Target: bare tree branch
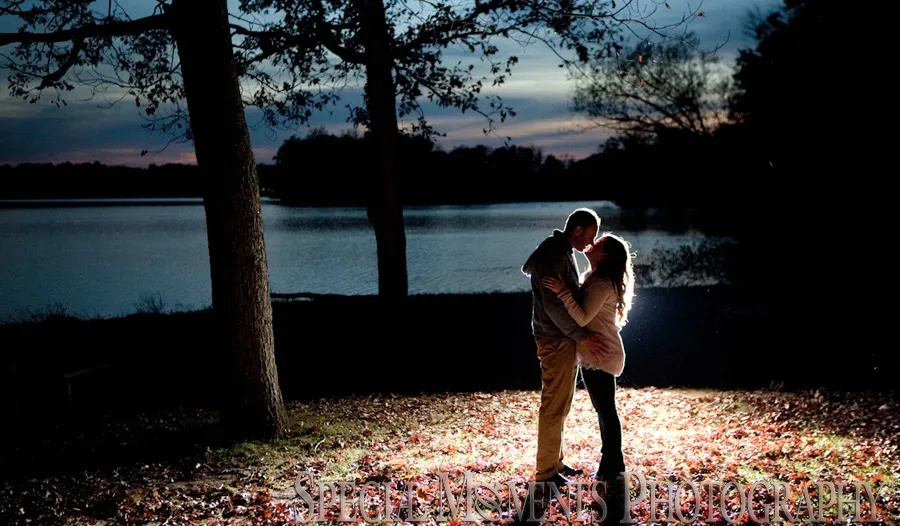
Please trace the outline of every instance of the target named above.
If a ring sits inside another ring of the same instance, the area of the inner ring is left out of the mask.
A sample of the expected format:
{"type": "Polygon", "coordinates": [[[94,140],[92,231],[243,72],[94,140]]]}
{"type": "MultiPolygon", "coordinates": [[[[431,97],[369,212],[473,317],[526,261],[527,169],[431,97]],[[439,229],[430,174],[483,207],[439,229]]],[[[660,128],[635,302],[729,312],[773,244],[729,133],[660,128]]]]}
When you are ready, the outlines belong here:
{"type": "Polygon", "coordinates": [[[356,64],[364,64],[362,53],[343,47],[338,43],[338,39],[334,35],[334,27],[322,22],[315,25],[313,34],[290,34],[279,30],[253,31],[236,24],[229,24],[235,34],[251,37],[257,41],[262,52],[252,58],[251,62],[258,62],[266,59],[276,54],[283,53],[291,49],[308,50],[318,45],[323,45],[342,60],[356,64]]]}
{"type": "Polygon", "coordinates": [[[54,73],[41,77],[41,82],[38,88],[40,90],[44,89],[60,81],[63,77],[75,63],[83,47],[83,39],[74,41],[68,57],[54,73]]]}
{"type": "MultiPolygon", "coordinates": [[[[648,139],[676,130],[700,136],[707,136],[721,123],[720,114],[726,106],[728,88],[717,76],[717,72],[713,67],[716,58],[695,52],[696,45],[672,41],[659,44],[640,43],[621,57],[614,57],[594,63],[591,72],[577,89],[574,102],[575,110],[584,114],[598,126],[615,129],[623,135],[648,139]]],[[[695,39],[694,35],[687,35],[687,39],[695,39]]]]}
{"type": "Polygon", "coordinates": [[[159,14],[133,20],[111,22],[102,24],[88,25],[46,33],[19,32],[13,33],[0,33],[0,46],[18,43],[24,44],[41,43],[51,43],[130,35],[151,30],[166,29],[169,24],[169,17],[165,14],[159,14]]]}

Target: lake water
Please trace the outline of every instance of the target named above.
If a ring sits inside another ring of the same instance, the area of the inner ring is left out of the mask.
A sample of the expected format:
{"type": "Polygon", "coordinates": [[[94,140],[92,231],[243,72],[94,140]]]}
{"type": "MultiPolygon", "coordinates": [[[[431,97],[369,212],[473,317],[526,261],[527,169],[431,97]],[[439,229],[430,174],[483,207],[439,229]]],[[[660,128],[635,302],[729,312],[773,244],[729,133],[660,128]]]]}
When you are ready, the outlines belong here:
{"type": "MultiPolygon", "coordinates": [[[[206,307],[212,302],[204,211],[200,200],[133,200],[125,204],[95,201],[75,206],[70,202],[30,208],[0,207],[0,321],[59,303],[78,316],[111,316],[134,312],[144,297],[160,297],[167,309],[189,309],[206,307]]],[[[637,253],[636,264],[649,259],[655,251],[694,245],[704,239],[703,233],[656,230],[622,231],[619,208],[608,202],[542,203],[407,208],[405,212],[410,294],[528,290],[529,282],[519,269],[534,247],[555,228],[562,228],[569,212],[578,206],[591,206],[602,217],[603,225],[628,239],[637,253]]],[[[377,294],[376,240],[363,208],[290,208],[264,199],[263,210],[271,289],[275,293],[377,294]]],[[[583,255],[575,254],[581,268],[587,266],[583,255]]]]}

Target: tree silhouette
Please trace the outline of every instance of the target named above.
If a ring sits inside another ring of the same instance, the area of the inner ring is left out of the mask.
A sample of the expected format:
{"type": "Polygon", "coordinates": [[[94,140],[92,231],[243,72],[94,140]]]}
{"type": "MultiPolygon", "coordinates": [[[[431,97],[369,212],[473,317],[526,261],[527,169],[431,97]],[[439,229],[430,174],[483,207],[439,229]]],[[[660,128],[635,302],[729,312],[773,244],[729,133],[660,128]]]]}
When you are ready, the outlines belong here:
{"type": "MultiPolygon", "coordinates": [[[[565,175],[566,165],[552,156],[544,157],[541,151],[532,147],[510,146],[493,149],[485,146],[460,146],[448,151],[438,149],[432,140],[421,136],[399,135],[396,171],[401,191],[399,198],[404,205],[431,205],[534,201],[545,200],[556,192],[553,177],[565,175]]],[[[304,137],[293,137],[285,141],[276,154],[274,191],[284,204],[358,206],[366,204],[376,182],[369,176],[370,159],[375,155],[373,142],[347,132],[338,137],[314,129],[304,137]],[[302,171],[302,167],[314,162],[325,167],[329,177],[302,171]]]]}
{"type": "Polygon", "coordinates": [[[735,93],[731,100],[731,115],[752,136],[755,146],[775,168],[790,172],[834,164],[834,159],[830,157],[847,151],[846,134],[835,128],[833,108],[853,99],[859,92],[859,77],[835,71],[835,54],[830,51],[839,47],[835,36],[846,16],[834,3],[802,0],[785,0],[783,7],[758,20],[754,31],[758,42],[755,48],[741,50],[734,75],[735,93]]]}
{"type": "Polygon", "coordinates": [[[132,19],[117,3],[109,2],[106,12],[94,12],[95,3],[84,0],[23,2],[19,0],[5,0],[0,5],[2,20],[20,22],[20,31],[0,34],[0,48],[15,44],[12,53],[1,55],[10,71],[9,93],[37,103],[45,89],[56,91],[55,105],[67,104],[63,95],[74,90],[77,83],[87,84],[95,93],[112,86],[131,96],[151,120],[150,126],[193,141],[203,179],[214,314],[219,324],[211,345],[220,346],[233,366],[223,393],[227,399],[222,419],[239,434],[262,437],[279,435],[284,427],[284,409],[275,365],[272,314],[257,174],[234,61],[225,0],[175,0],[157,3],[151,15],[132,19]]]}
{"type": "Polygon", "coordinates": [[[699,42],[694,34],[688,34],[686,38],[658,43],[642,41],[619,56],[608,57],[592,62],[587,78],[577,87],[573,102],[574,110],[585,115],[593,126],[612,129],[630,140],[652,141],[667,135],[685,134],[708,137],[727,116],[727,97],[730,87],[730,76],[715,54],[698,51],[699,42]]]}
{"type": "MultiPolygon", "coordinates": [[[[267,64],[247,69],[259,86],[253,97],[272,125],[306,121],[311,116],[310,105],[332,103],[340,98],[340,90],[359,82],[364,86],[361,105],[352,99],[347,105],[352,123],[366,127],[376,155],[373,196],[368,203],[368,215],[376,233],[380,296],[399,299],[408,294],[405,238],[400,187],[396,172],[399,119],[415,115],[408,131],[429,137],[439,132],[427,122],[423,100],[440,107],[478,113],[487,118],[486,133],[515,113],[497,95],[484,95],[485,88],[502,85],[519,58],[501,51],[504,40],[522,45],[548,44],[564,66],[576,66],[593,58],[616,54],[627,31],[643,30],[661,32],[681,25],[681,21],[660,27],[650,24],[654,11],[645,9],[634,1],[555,0],[547,3],[530,0],[493,0],[456,3],[443,0],[412,5],[400,0],[243,0],[241,6],[249,12],[266,15],[258,18],[246,17],[232,26],[236,35],[242,36],[246,63],[263,57],[267,64]],[[471,61],[445,61],[444,50],[457,45],[472,55],[471,61]]],[[[692,10],[685,18],[698,14],[692,10]]]]}

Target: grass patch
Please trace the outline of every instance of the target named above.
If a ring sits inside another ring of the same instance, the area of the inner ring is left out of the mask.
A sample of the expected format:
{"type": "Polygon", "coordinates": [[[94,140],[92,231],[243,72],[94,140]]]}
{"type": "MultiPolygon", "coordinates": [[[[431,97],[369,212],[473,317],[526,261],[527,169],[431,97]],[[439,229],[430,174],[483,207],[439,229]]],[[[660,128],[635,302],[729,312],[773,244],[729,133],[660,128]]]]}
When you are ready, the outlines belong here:
{"type": "Polygon", "coordinates": [[[736,470],[741,479],[741,482],[749,484],[754,482],[768,479],[769,475],[757,468],[750,466],[741,466],[736,470]]]}

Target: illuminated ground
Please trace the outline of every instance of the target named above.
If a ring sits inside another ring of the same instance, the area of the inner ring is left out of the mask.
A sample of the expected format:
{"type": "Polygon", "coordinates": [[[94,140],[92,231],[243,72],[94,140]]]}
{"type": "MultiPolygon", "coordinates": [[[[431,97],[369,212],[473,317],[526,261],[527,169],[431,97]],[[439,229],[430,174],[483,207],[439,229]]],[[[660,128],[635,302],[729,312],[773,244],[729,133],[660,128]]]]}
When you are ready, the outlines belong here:
{"type": "MultiPolygon", "coordinates": [[[[464,474],[469,472],[484,496],[484,484],[507,484],[524,496],[526,481],[533,468],[539,392],[517,392],[409,397],[367,397],[334,399],[291,406],[291,436],[274,444],[245,443],[171,461],[151,462],[3,485],[0,497],[0,517],[3,523],[75,523],[198,524],[287,524],[307,507],[295,496],[294,483],[297,473],[308,470],[320,481],[354,481],[358,490],[365,481],[373,481],[371,504],[384,495],[373,484],[390,484],[393,504],[390,524],[403,520],[401,483],[419,482],[417,511],[431,515],[446,505],[438,473],[445,472],[457,497],[465,490],[464,474]]],[[[667,479],[676,483],[716,481],[744,484],[760,480],[785,482],[791,490],[801,491],[806,480],[833,482],[850,499],[850,481],[871,483],[877,503],[876,516],[890,524],[900,516],[900,407],[897,398],[863,394],[754,392],[619,388],[618,401],[624,428],[624,446],[628,468],[646,479],[667,479]]],[[[586,391],[578,390],[566,428],[567,461],[574,466],[593,471],[600,448],[597,424],[586,391]]],[[[128,432],[160,425],[185,426],[190,419],[205,419],[201,414],[184,414],[134,423],[128,432]]],[[[803,510],[787,505],[805,523],[820,511],[829,523],[838,517],[835,506],[803,510]]],[[[646,499],[630,508],[637,523],[652,523],[646,499]]],[[[708,518],[706,486],[699,485],[701,520],[708,518]]],[[[502,490],[494,499],[504,512],[510,509],[508,492],[502,490]]],[[[737,511],[738,496],[731,490],[725,498],[727,512],[737,511]]],[[[862,494],[862,519],[873,517],[867,494],[862,494]]],[[[325,518],[338,519],[338,504],[326,506],[325,518]]],[[[764,488],[751,498],[760,516],[764,488]]],[[[556,507],[552,516],[556,524],[564,524],[564,511],[556,507]]],[[[683,516],[690,519],[693,508],[686,499],[683,516]]],[[[722,524],[716,499],[712,517],[722,524]]],[[[656,517],[662,520],[668,511],[660,504],[656,517]]],[[[385,512],[374,503],[367,511],[374,514],[385,512]]],[[[631,480],[635,498],[639,489],[637,476],[631,480]]],[[[737,518],[737,523],[750,523],[750,514],[737,518]]],[[[110,426],[110,433],[123,433],[121,426],[110,426]]],[[[484,505],[478,516],[491,516],[484,505]]]]}

